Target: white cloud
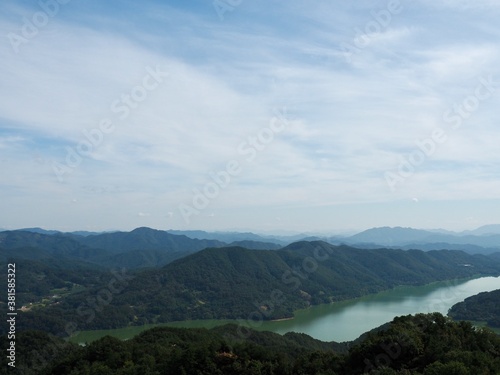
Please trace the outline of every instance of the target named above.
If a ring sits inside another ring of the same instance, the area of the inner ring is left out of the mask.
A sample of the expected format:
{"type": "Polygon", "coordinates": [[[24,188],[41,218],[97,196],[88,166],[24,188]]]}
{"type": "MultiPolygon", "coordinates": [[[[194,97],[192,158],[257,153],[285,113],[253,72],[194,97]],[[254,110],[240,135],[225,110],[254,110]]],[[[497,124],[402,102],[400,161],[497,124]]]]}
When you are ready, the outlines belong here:
{"type": "MultiPolygon", "coordinates": [[[[270,5],[262,13],[261,2],[239,7],[227,22],[220,23],[217,17],[183,11],[161,12],[137,25],[137,32],[122,32],[126,26],[116,17],[85,15],[84,19],[96,29],[69,21],[63,14],[53,20],[45,32],[25,45],[20,54],[13,54],[8,43],[1,44],[0,131],[0,148],[3,152],[3,193],[9,197],[0,208],[22,220],[28,209],[15,210],[14,202],[25,208],[45,199],[39,216],[58,224],[65,221],[67,203],[74,200],[71,210],[75,216],[90,218],[104,206],[112,212],[123,213],[123,226],[134,227],[135,220],[146,217],[153,224],[167,218],[179,227],[185,226],[176,211],[179,203],[191,201],[193,190],[210,180],[209,172],[222,170],[229,160],[239,160],[243,170],[210,206],[204,217],[214,212],[213,223],[223,226],[233,225],[231,209],[259,207],[316,207],[346,203],[393,202],[398,199],[465,199],[464,189],[457,189],[465,171],[475,178],[462,184],[479,196],[497,199],[497,178],[491,165],[498,160],[495,141],[498,98],[483,102],[464,128],[452,133],[442,114],[473,91],[481,75],[500,77],[498,45],[490,36],[498,32],[497,23],[480,26],[482,18],[489,11],[476,8],[477,14],[449,17],[448,10],[437,9],[433,19],[418,18],[432,6],[413,4],[394,17],[388,28],[373,37],[372,42],[356,54],[351,65],[339,53],[339,44],[353,40],[355,27],[362,27],[372,18],[370,11],[382,9],[387,3],[338,4],[323,3],[313,7],[297,0],[278,7],[270,5]],[[446,128],[450,139],[393,195],[383,180],[383,172],[397,168],[400,159],[415,150],[415,141],[428,137],[436,127],[446,128]],[[75,147],[85,139],[81,131],[93,129],[105,118],[111,118],[115,128],[92,153],[59,184],[51,167],[51,161],[65,162],[66,147],[75,147]],[[287,107],[289,124],[250,164],[236,148],[270,124],[274,108],[287,107]],[[158,66],[171,74],[123,119],[111,110],[112,103],[142,84],[149,68],[158,66]],[[468,27],[471,31],[461,39],[442,31],[448,27],[452,30],[468,27]],[[278,10],[284,14],[280,22],[270,22],[278,10]],[[144,22],[161,24],[157,29],[145,27],[144,22]],[[198,28],[185,27],[188,20],[198,28]],[[27,203],[19,203],[23,192],[27,203]],[[228,210],[225,216],[216,210],[228,210]]],[[[16,24],[7,16],[0,18],[1,30],[11,30],[16,24]]],[[[102,215],[100,225],[108,225],[113,216],[102,215]]],[[[85,219],[73,219],[84,226],[85,219]]],[[[461,1],[461,8],[472,3],[461,1]]]]}
{"type": "Polygon", "coordinates": [[[430,6],[444,8],[449,8],[461,11],[472,10],[476,10],[491,11],[499,9],[500,5],[497,1],[493,0],[434,0],[436,1],[428,0],[423,1],[430,6]]]}

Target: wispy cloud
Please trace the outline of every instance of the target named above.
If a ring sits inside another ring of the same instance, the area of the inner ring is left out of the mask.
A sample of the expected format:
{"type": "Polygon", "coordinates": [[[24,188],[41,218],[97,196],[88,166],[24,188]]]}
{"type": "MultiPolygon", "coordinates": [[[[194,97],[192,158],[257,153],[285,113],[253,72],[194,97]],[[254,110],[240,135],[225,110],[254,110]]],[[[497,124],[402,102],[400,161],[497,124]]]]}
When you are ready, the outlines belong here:
{"type": "MultiPolygon", "coordinates": [[[[287,107],[290,123],[251,163],[243,164],[243,171],[192,225],[206,229],[239,226],[233,222],[238,212],[247,217],[240,225],[258,229],[260,220],[253,207],[272,210],[307,210],[310,224],[320,229],[357,226],[338,217],[327,222],[327,214],[319,208],[340,205],[366,205],[365,214],[373,216],[373,225],[386,223],[389,219],[382,209],[372,215],[372,204],[391,205],[401,200],[461,200],[471,196],[499,200],[494,166],[497,161],[495,115],[500,95],[485,101],[461,129],[452,133],[442,115],[473,90],[480,76],[492,75],[500,82],[496,2],[401,2],[403,8],[385,29],[373,35],[369,44],[348,63],[340,45],[351,40],[387,3],[377,2],[307,4],[297,0],[283,5],[247,1],[221,21],[209,6],[193,5],[168,6],[152,0],[141,5],[122,4],[118,13],[109,11],[113,5],[69,3],[43,30],[16,54],[5,36],[11,31],[19,32],[23,16],[30,16],[36,8],[3,3],[0,29],[4,37],[1,44],[0,137],[3,200],[1,208],[10,222],[23,226],[72,227],[98,226],[104,229],[142,225],[145,218],[152,226],[186,227],[176,208],[193,197],[192,189],[209,182],[211,172],[221,170],[230,159],[245,162],[237,147],[269,123],[275,108],[287,107]],[[395,194],[387,189],[383,176],[437,126],[449,130],[449,139],[395,194]],[[115,128],[60,183],[53,171],[54,162],[64,164],[68,150],[86,138],[82,132],[97,128],[103,119],[111,119],[115,128]],[[160,67],[170,75],[122,118],[113,104],[131,94],[144,78],[148,67],[160,67]],[[27,214],[33,205],[41,208],[34,217],[27,214]],[[104,209],[118,214],[100,215],[104,209]]],[[[272,225],[284,229],[290,221],[272,221],[272,225]]]]}

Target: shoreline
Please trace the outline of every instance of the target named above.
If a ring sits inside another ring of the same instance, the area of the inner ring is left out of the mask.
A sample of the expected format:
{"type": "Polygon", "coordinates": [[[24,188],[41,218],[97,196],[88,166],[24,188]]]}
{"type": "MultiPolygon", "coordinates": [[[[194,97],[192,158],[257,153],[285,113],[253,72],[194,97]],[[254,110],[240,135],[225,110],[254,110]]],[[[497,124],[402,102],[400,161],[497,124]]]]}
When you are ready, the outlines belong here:
{"type": "Polygon", "coordinates": [[[295,317],[290,317],[286,318],[282,318],[270,320],[270,322],[275,322],[286,321],[295,319],[295,317]]]}
{"type": "MultiPolygon", "coordinates": [[[[92,342],[106,335],[110,335],[123,340],[134,336],[144,330],[160,326],[166,326],[184,328],[212,328],[216,326],[227,324],[238,324],[238,319],[205,320],[202,319],[198,320],[179,321],[164,323],[150,324],[139,326],[130,326],[112,329],[80,331],[78,335],[67,338],[68,341],[77,343],[81,341],[92,342]],[[137,330],[137,332],[130,334],[129,330],[133,331],[137,330]]],[[[429,286],[441,283],[458,282],[465,282],[477,279],[490,277],[499,278],[500,276],[485,275],[475,277],[459,278],[437,281],[421,285],[399,285],[392,288],[361,296],[344,300],[310,306],[302,309],[294,310],[294,316],[290,317],[268,320],[266,321],[270,323],[278,323],[296,319],[296,316],[313,308],[322,306],[348,304],[365,299],[371,299],[376,296],[402,288],[419,288],[423,286],[429,286]]]]}

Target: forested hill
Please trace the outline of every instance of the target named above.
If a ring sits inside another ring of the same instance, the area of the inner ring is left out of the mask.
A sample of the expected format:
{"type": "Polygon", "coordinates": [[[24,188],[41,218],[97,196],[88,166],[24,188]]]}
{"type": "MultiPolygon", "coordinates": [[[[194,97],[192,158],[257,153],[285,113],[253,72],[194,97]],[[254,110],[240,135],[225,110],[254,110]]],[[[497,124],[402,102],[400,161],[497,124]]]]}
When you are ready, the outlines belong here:
{"type": "Polygon", "coordinates": [[[489,326],[500,328],[500,289],[493,291],[480,293],[465,299],[464,301],[454,305],[449,312],[449,316],[450,316],[457,320],[463,320],[487,322],[489,326]]]}
{"type": "Polygon", "coordinates": [[[275,319],[293,316],[293,311],[310,305],[343,300],[381,291],[400,285],[420,285],[435,281],[484,275],[500,275],[500,262],[481,255],[470,255],[457,251],[406,251],[386,249],[364,250],[343,246],[335,246],[322,242],[299,242],[280,250],[272,251],[250,250],[237,247],[207,249],[173,262],[163,268],[128,274],[124,278],[122,288],[104,299],[107,286],[105,278],[102,286],[87,288],[84,292],[70,294],[56,305],[24,313],[18,328],[41,328],[57,334],[65,331],[66,322],[74,322],[79,330],[123,327],[130,324],[137,325],[193,319],[275,319]]]}
{"type": "Polygon", "coordinates": [[[33,260],[44,259],[57,261],[62,258],[88,262],[98,266],[111,268],[116,267],[138,268],[163,266],[174,260],[206,248],[226,246],[226,243],[215,240],[208,240],[192,239],[182,235],[171,234],[167,232],[148,228],[138,228],[130,232],[120,232],[106,233],[84,236],[60,233],[50,234],[30,232],[21,230],[0,232],[0,262],[8,259],[33,260]]]}
{"type": "MultiPolygon", "coordinates": [[[[123,341],[107,336],[84,347],[79,346],[41,332],[28,331],[17,335],[17,367],[13,373],[27,375],[107,374],[114,375],[155,375],[164,374],[233,375],[237,374],[256,375],[348,375],[368,374],[405,375],[457,375],[500,374],[500,337],[490,332],[476,329],[468,322],[454,322],[438,313],[398,317],[383,329],[369,334],[360,342],[339,344],[321,342],[303,334],[290,333],[283,336],[274,333],[249,331],[247,335],[239,335],[236,326],[219,327],[211,330],[201,329],[155,328],[144,332],[130,340],[123,341]]],[[[0,367],[7,369],[7,355],[0,358],[0,367]]],[[[4,335],[0,340],[1,349],[7,349],[7,340],[4,335]]]]}

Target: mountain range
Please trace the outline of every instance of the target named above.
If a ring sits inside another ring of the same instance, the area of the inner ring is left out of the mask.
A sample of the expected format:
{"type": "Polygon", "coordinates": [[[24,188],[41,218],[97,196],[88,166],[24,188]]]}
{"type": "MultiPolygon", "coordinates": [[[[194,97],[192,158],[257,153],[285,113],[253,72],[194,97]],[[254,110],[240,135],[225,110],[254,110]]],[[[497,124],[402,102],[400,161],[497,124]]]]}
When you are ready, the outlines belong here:
{"type": "MultiPolygon", "coordinates": [[[[67,322],[73,322],[81,329],[101,329],[194,319],[275,319],[292,317],[295,310],[312,305],[350,299],[392,288],[399,285],[421,285],[436,281],[479,276],[500,276],[500,260],[484,255],[472,255],[459,251],[433,251],[382,249],[360,249],[344,245],[338,246],[319,241],[314,242],[300,241],[279,250],[251,250],[239,247],[228,247],[208,248],[174,261],[160,268],[131,271],[121,276],[124,286],[120,292],[110,294],[108,284],[115,277],[113,272],[104,278],[102,274],[92,273],[80,285],[81,291],[71,289],[70,293],[56,303],[25,313],[18,327],[24,329],[37,327],[57,334],[64,332],[67,322]],[[102,301],[105,294],[112,300],[111,304],[102,301]],[[100,319],[92,319],[98,312],[100,319]]],[[[19,301],[26,300],[21,284],[18,294],[19,301]]],[[[44,272],[50,273],[51,264],[46,267],[44,272]]],[[[69,285],[79,284],[78,280],[72,281],[69,285]]],[[[20,276],[20,280],[29,276],[20,276]]]]}
{"type": "MultiPolygon", "coordinates": [[[[389,227],[373,228],[362,232],[348,238],[340,239],[343,242],[364,247],[368,245],[375,246],[388,246],[407,249],[438,250],[439,249],[456,249],[465,251],[471,253],[492,253],[500,251],[500,226],[496,225],[492,225],[479,228],[473,231],[457,233],[443,233],[432,231],[398,227],[393,228],[389,227]]],[[[336,237],[333,241],[340,241],[336,237]]]]}
{"type": "Polygon", "coordinates": [[[324,237],[300,235],[290,236],[263,236],[248,232],[165,231],[143,227],[128,232],[91,232],[79,231],[66,233],[38,228],[28,228],[20,230],[0,232],[0,261],[12,257],[27,259],[53,259],[66,258],[88,262],[100,267],[121,267],[132,268],[161,267],[175,260],[209,247],[239,246],[257,250],[277,250],[298,240],[316,241],[320,240],[335,245],[345,244],[354,247],[365,249],[390,248],[407,250],[416,249],[427,251],[444,249],[459,250],[472,254],[489,254],[500,253],[500,225],[488,225],[472,231],[454,232],[439,230],[422,230],[410,228],[394,227],[373,228],[351,236],[344,237],[338,236],[324,237]]]}
{"type": "MultiPolygon", "coordinates": [[[[140,268],[147,267],[159,267],[169,263],[174,260],[209,247],[218,247],[231,246],[232,244],[217,240],[205,239],[195,239],[149,228],[138,228],[130,232],[114,232],[82,235],[40,230],[21,230],[0,232],[0,260],[4,261],[10,258],[27,259],[52,259],[56,262],[60,259],[72,259],[91,263],[97,266],[112,267],[140,268]]],[[[233,243],[252,249],[276,249],[282,247],[274,243],[258,242],[250,240],[246,240],[233,243]]]]}
{"type": "MultiPolygon", "coordinates": [[[[399,227],[381,227],[373,228],[348,236],[323,236],[302,234],[283,236],[261,235],[249,232],[209,232],[198,230],[191,230],[187,231],[175,230],[160,231],[148,228],[138,228],[130,232],[96,232],[76,231],[67,233],[39,228],[27,228],[17,230],[47,235],[68,236],[91,247],[97,247],[106,248],[105,237],[112,243],[115,238],[119,238],[128,250],[138,250],[137,246],[147,249],[155,248],[155,244],[162,248],[169,245],[169,238],[165,233],[177,236],[183,236],[196,240],[212,240],[227,244],[237,245],[243,241],[253,241],[245,243],[249,246],[252,242],[259,243],[258,248],[262,248],[262,244],[268,244],[269,249],[282,247],[294,242],[305,240],[309,241],[322,240],[334,244],[342,244],[357,245],[364,248],[393,247],[408,249],[412,248],[425,250],[452,249],[461,250],[472,253],[490,253],[500,251],[500,224],[484,225],[476,229],[459,232],[455,232],[439,229],[427,230],[399,227]],[[149,236],[143,233],[148,229],[152,230],[149,236]],[[134,235],[143,236],[143,239],[134,239],[134,235]],[[80,237],[90,237],[86,240],[80,237]],[[135,242],[135,246],[129,244],[135,242]]],[[[112,245],[112,251],[116,251],[116,246],[112,245]]]]}

